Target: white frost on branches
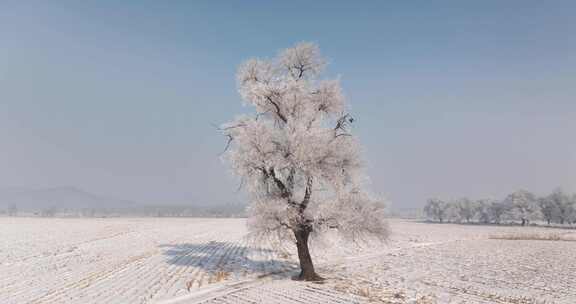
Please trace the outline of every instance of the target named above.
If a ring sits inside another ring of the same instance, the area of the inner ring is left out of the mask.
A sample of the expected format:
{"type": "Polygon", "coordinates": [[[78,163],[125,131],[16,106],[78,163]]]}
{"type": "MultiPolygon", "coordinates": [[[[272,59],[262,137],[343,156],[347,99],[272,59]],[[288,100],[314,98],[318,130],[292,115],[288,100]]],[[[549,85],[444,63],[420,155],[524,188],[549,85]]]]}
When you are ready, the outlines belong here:
{"type": "Polygon", "coordinates": [[[504,203],[509,206],[508,216],[513,220],[517,220],[521,221],[521,224],[524,225],[528,223],[532,220],[537,220],[540,216],[540,212],[536,196],[533,194],[525,190],[519,190],[513,193],[512,193],[505,198],[504,203]]]}
{"type": "Polygon", "coordinates": [[[453,222],[467,222],[492,223],[496,224],[517,222],[523,225],[531,224],[536,224],[535,221],[544,220],[549,226],[553,223],[563,225],[565,224],[572,225],[576,224],[576,194],[570,194],[565,192],[559,188],[555,190],[550,194],[542,197],[538,197],[531,193],[525,190],[519,190],[507,195],[505,199],[501,200],[489,199],[482,199],[474,201],[467,198],[453,200],[446,202],[439,199],[429,199],[423,210],[428,219],[435,221],[442,222],[446,221],[453,222]]]}
{"type": "Polygon", "coordinates": [[[246,104],[254,107],[257,113],[253,116],[242,116],[220,127],[224,134],[230,139],[224,155],[233,170],[242,180],[251,197],[249,226],[253,233],[276,237],[282,240],[291,239],[294,231],[305,228],[314,233],[337,229],[343,236],[356,239],[371,235],[384,239],[388,232],[384,217],[384,206],[382,202],[369,196],[363,189],[362,165],[359,155],[359,146],[349,129],[354,119],[346,113],[346,105],[339,81],[318,79],[326,65],[317,46],[311,43],[299,43],[294,47],[280,52],[277,58],[269,60],[251,59],[240,66],[237,77],[239,93],[246,104]]]}

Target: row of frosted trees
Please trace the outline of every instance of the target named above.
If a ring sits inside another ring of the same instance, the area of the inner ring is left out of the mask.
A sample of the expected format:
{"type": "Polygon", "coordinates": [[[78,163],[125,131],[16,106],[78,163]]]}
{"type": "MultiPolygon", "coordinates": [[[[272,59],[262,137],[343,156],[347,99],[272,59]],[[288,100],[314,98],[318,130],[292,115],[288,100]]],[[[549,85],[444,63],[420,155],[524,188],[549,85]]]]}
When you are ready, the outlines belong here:
{"type": "Polygon", "coordinates": [[[502,200],[487,199],[473,200],[466,198],[448,201],[444,201],[439,199],[429,199],[424,209],[425,214],[429,220],[442,222],[497,224],[519,223],[523,226],[532,222],[540,221],[549,224],[576,224],[576,194],[569,194],[561,190],[556,190],[550,194],[543,197],[538,197],[530,192],[524,190],[520,190],[510,194],[502,200]]]}

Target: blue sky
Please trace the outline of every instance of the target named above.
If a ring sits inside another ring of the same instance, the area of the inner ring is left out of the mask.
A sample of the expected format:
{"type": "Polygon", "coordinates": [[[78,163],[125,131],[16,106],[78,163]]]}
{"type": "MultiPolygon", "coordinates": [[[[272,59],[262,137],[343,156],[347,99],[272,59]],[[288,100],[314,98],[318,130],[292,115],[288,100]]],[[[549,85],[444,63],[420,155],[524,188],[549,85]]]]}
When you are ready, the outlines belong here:
{"type": "Polygon", "coordinates": [[[217,203],[244,200],[228,170],[217,158],[226,141],[211,127],[250,109],[243,107],[236,91],[235,70],[242,61],[251,57],[272,57],[279,50],[300,41],[316,41],[330,62],[327,76],[340,76],[355,119],[355,131],[363,143],[364,156],[374,192],[387,195],[395,207],[420,206],[429,196],[454,197],[502,196],[521,187],[543,194],[558,186],[576,192],[576,17],[575,1],[379,1],[359,3],[350,1],[237,1],[233,2],[199,1],[2,1],[0,9],[0,187],[46,187],[73,185],[93,192],[149,203],[217,203]]]}

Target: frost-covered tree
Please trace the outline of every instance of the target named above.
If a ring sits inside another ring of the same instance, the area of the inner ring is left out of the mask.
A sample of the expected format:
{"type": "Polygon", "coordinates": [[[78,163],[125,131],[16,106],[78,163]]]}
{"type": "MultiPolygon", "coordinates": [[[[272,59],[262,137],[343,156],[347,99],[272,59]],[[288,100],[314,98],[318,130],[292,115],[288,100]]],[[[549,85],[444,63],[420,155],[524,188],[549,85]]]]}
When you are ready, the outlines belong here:
{"type": "Polygon", "coordinates": [[[570,211],[568,215],[568,219],[569,223],[574,224],[576,224],[576,193],[574,194],[572,194],[570,200],[570,211]]]}
{"type": "Polygon", "coordinates": [[[508,204],[505,203],[501,201],[494,201],[490,204],[489,208],[490,216],[492,222],[498,224],[502,222],[504,216],[510,208],[509,208],[508,204]]]}
{"type": "Polygon", "coordinates": [[[374,199],[364,191],[358,144],[350,129],[353,119],[346,111],[345,100],[338,80],[320,80],[325,63],[316,45],[311,43],[300,43],[293,47],[280,52],[276,58],[268,60],[256,59],[248,60],[239,67],[237,78],[239,92],[246,104],[255,107],[255,116],[241,116],[220,128],[229,139],[225,155],[236,175],[240,177],[251,197],[249,227],[251,234],[295,241],[301,270],[298,280],[316,280],[320,278],[315,272],[309,249],[309,236],[335,229],[349,239],[369,237],[386,238],[388,230],[384,217],[384,203],[374,199]]]}
{"type": "Polygon", "coordinates": [[[451,200],[447,202],[446,216],[446,220],[449,222],[460,223],[464,220],[460,217],[459,210],[457,202],[459,202],[456,200],[451,200]]]}
{"type": "Polygon", "coordinates": [[[447,219],[448,213],[448,208],[449,206],[446,202],[439,199],[434,198],[428,200],[427,203],[424,208],[424,212],[428,218],[438,221],[442,223],[443,222],[447,219]]]}
{"type": "Polygon", "coordinates": [[[504,201],[509,207],[508,213],[509,217],[513,220],[517,220],[521,221],[521,225],[524,226],[532,220],[539,218],[540,212],[536,197],[531,193],[525,190],[519,190],[509,195],[508,195],[504,201]]]}
{"type": "Polygon", "coordinates": [[[480,223],[487,224],[491,222],[492,221],[491,206],[497,202],[491,199],[481,199],[476,201],[475,206],[475,212],[477,219],[480,223]]]}
{"type": "Polygon", "coordinates": [[[576,214],[576,204],[571,196],[560,189],[558,189],[546,197],[547,207],[550,208],[549,212],[551,212],[551,217],[555,219],[558,223],[562,224],[570,222],[571,218],[576,214]]]}
{"type": "Polygon", "coordinates": [[[476,212],[476,203],[471,200],[467,198],[462,198],[455,201],[454,204],[457,220],[460,222],[467,221],[465,222],[469,223],[472,221],[475,216],[476,212]]]}
{"type": "Polygon", "coordinates": [[[549,226],[553,220],[554,221],[557,216],[559,213],[559,211],[556,204],[555,203],[553,198],[553,194],[552,194],[545,197],[542,197],[538,199],[538,203],[542,217],[547,223],[549,226]]]}

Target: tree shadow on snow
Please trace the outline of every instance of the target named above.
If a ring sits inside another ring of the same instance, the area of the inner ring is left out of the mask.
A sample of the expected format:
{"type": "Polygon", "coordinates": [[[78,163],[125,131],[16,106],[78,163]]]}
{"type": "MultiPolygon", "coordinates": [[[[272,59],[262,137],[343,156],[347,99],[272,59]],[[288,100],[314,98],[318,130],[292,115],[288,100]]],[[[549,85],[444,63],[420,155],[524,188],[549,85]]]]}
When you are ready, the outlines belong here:
{"type": "Polygon", "coordinates": [[[166,262],[169,264],[199,269],[211,274],[225,279],[229,277],[243,277],[247,275],[257,275],[258,277],[269,276],[276,278],[286,278],[291,276],[298,268],[295,262],[288,260],[288,257],[281,257],[276,251],[268,249],[240,245],[236,243],[211,241],[204,243],[163,244],[159,246],[167,258],[166,262]]]}

